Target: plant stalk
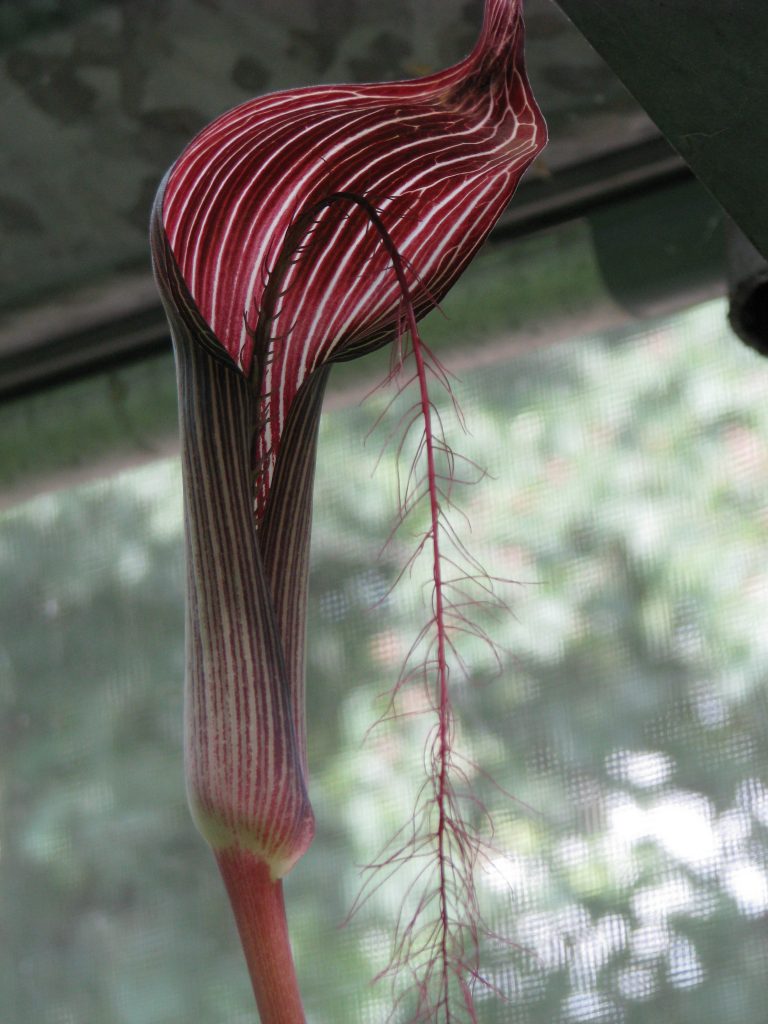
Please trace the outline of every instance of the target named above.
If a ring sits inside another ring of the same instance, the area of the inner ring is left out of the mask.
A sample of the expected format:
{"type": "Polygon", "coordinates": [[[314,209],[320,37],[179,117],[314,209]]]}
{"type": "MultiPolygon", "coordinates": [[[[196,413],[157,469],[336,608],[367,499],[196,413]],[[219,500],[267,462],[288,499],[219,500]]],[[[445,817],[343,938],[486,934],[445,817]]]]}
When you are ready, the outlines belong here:
{"type": "Polygon", "coordinates": [[[306,1024],[289,939],[281,879],[271,880],[269,865],[248,851],[234,848],[216,853],[218,865],[229,895],[247,963],[262,1024],[306,1024]]]}

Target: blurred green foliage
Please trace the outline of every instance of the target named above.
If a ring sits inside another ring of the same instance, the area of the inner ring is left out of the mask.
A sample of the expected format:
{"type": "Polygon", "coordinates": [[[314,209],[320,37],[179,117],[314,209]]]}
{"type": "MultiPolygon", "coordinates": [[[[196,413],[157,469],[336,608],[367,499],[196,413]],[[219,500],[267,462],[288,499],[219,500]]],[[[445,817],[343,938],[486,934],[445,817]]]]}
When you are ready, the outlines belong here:
{"type": "MultiPolygon", "coordinates": [[[[460,747],[512,795],[507,798],[479,772],[473,780],[496,820],[493,850],[477,881],[488,921],[511,945],[489,942],[482,953],[486,971],[509,998],[479,997],[482,1024],[580,1022],[643,1024],[751,1024],[764,1018],[764,978],[768,960],[768,779],[767,635],[762,624],[768,588],[768,368],[725,333],[722,303],[621,335],[586,338],[464,371],[456,387],[471,433],[452,433],[455,447],[489,472],[457,496],[469,523],[455,522],[489,572],[518,581],[506,589],[511,614],[494,625],[502,672],[480,645],[463,649],[471,672],[455,682],[460,747]]],[[[183,578],[179,471],[174,461],[165,461],[28,502],[0,516],[0,1020],[5,1024],[243,1024],[256,1020],[246,974],[213,860],[186,816],[182,774],[183,578]]],[[[362,742],[426,614],[424,578],[418,571],[388,593],[414,539],[400,533],[381,555],[397,503],[393,446],[386,447],[374,476],[380,441],[399,419],[395,406],[378,436],[363,441],[389,398],[378,392],[364,405],[331,412],[323,423],[316,494],[308,678],[310,758],[319,835],[288,881],[289,915],[311,1024],[384,1024],[392,1004],[389,986],[369,981],[384,966],[405,883],[403,875],[382,886],[346,928],[339,928],[360,886],[360,871],[408,818],[423,775],[424,718],[380,726],[362,742]]]]}

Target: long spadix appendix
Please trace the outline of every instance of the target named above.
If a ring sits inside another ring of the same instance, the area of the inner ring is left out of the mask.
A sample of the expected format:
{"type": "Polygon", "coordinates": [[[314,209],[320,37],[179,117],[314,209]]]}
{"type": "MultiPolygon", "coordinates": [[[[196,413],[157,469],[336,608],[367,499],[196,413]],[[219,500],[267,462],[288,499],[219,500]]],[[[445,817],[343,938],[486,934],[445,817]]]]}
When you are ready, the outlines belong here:
{"type": "Polygon", "coordinates": [[[187,573],[185,759],[188,795],[194,819],[216,855],[232,901],[263,1021],[303,1021],[299,997],[280,990],[286,947],[280,879],[309,846],[314,828],[307,792],[304,666],[308,561],[316,439],[324,386],[331,362],[356,357],[388,342],[435,307],[473,258],[512,196],[522,173],[546,143],[546,128],[525,76],[522,0],[486,0],[482,30],[472,54],[455,66],[420,79],[382,84],[317,86],[266,95],[227,111],[196,136],[169,170],[158,192],[152,218],[152,249],[156,276],[171,327],[177,364],[183,463],[187,573]],[[282,927],[280,951],[261,949],[282,927]]]}

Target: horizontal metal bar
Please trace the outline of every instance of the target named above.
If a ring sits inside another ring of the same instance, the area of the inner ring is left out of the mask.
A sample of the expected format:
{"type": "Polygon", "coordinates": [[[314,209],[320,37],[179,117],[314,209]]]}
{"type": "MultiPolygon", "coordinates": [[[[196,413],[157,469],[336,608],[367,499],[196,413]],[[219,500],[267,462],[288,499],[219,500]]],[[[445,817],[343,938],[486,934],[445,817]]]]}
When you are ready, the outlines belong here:
{"type": "MultiPolygon", "coordinates": [[[[81,296],[71,296],[40,309],[20,312],[0,327],[0,400],[9,400],[89,374],[125,365],[169,349],[169,338],[162,307],[157,299],[149,272],[106,283],[100,290],[90,289],[81,296]]],[[[545,178],[531,179],[522,185],[515,200],[491,236],[491,244],[501,244],[665,189],[684,181],[693,181],[685,163],[659,138],[563,169],[545,178]]]]}

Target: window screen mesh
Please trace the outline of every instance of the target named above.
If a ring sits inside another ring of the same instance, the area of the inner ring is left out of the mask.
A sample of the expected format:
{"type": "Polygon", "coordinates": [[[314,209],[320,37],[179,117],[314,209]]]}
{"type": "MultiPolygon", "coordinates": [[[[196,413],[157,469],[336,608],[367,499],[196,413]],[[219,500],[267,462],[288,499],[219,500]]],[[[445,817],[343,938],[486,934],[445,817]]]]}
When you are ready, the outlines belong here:
{"type": "MultiPolygon", "coordinates": [[[[580,339],[466,371],[455,385],[471,433],[452,433],[454,446],[489,472],[456,497],[469,522],[455,519],[473,552],[492,574],[516,580],[503,592],[511,611],[493,626],[502,670],[480,645],[464,650],[470,674],[456,683],[457,745],[510,793],[506,797],[479,772],[474,780],[495,821],[495,838],[477,885],[488,920],[512,945],[485,944],[482,963],[509,1001],[479,996],[482,1024],[584,1022],[752,1024],[764,1018],[768,939],[768,710],[766,706],[768,554],[768,368],[726,333],[721,303],[621,334],[580,339]]],[[[255,1019],[247,977],[213,861],[186,816],[181,760],[181,690],[183,671],[183,561],[179,470],[173,459],[38,498],[0,516],[0,873],[0,1020],[6,1024],[244,1024],[255,1019]]],[[[426,613],[419,571],[388,595],[411,542],[405,531],[381,554],[397,502],[391,444],[371,476],[387,428],[363,442],[388,397],[378,394],[361,406],[337,401],[323,422],[317,485],[308,652],[308,719],[317,840],[286,883],[292,931],[308,1016],[312,1024],[384,1023],[392,1006],[388,983],[369,984],[384,964],[405,881],[401,875],[382,887],[345,928],[339,928],[360,886],[360,870],[409,816],[422,775],[424,720],[419,717],[367,733],[426,613]]]]}

